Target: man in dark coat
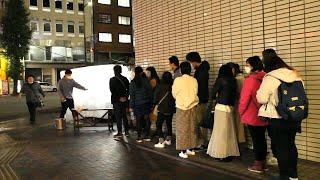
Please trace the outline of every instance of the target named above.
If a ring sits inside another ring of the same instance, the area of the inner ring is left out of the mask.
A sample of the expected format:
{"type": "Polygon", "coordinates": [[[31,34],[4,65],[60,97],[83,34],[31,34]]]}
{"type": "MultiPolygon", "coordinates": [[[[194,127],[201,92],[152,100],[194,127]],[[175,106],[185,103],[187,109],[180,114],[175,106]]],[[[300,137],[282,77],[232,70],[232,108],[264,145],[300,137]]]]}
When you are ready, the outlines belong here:
{"type": "Polygon", "coordinates": [[[115,76],[110,79],[109,86],[112,95],[111,96],[111,101],[113,105],[116,119],[117,123],[117,127],[118,133],[114,136],[117,137],[122,137],[122,121],[125,129],[125,135],[127,136],[129,135],[129,131],[127,115],[128,102],[129,92],[129,82],[127,78],[121,75],[122,71],[122,69],[120,65],[116,65],[115,67],[114,65],[114,72],[115,76]]]}

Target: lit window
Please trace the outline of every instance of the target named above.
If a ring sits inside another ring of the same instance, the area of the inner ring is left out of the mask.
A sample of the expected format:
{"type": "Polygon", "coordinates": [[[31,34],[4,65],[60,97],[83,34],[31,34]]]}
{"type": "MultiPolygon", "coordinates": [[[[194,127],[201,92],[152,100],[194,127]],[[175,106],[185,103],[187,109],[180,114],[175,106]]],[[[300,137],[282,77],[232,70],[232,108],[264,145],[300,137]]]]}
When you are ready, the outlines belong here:
{"type": "Polygon", "coordinates": [[[104,4],[109,5],[111,4],[111,0],[98,0],[99,5],[100,4],[104,4]]]}
{"type": "Polygon", "coordinates": [[[130,7],[130,0],[118,0],[118,6],[125,7],[130,7]]]}
{"type": "Polygon", "coordinates": [[[44,21],[44,32],[51,32],[51,22],[49,21],[44,21]]]}
{"type": "Polygon", "coordinates": [[[111,23],[111,15],[107,14],[99,14],[98,21],[100,23],[111,23]]]}
{"type": "Polygon", "coordinates": [[[33,32],[38,32],[39,30],[39,22],[37,21],[30,21],[30,27],[33,32]]]}
{"type": "Polygon", "coordinates": [[[30,0],[30,6],[37,6],[37,0],[30,0]]]}
{"type": "Polygon", "coordinates": [[[62,0],[55,0],[55,8],[61,10],[62,10],[62,0]]]}
{"type": "Polygon", "coordinates": [[[63,33],[63,22],[61,21],[56,21],[56,32],[59,33],[63,33]]]}
{"type": "Polygon", "coordinates": [[[74,9],[74,5],[73,1],[68,1],[67,4],[67,10],[69,11],[73,11],[74,9]]]}
{"type": "Polygon", "coordinates": [[[122,43],[131,43],[131,35],[125,34],[119,34],[119,42],[122,43]]]}
{"type": "Polygon", "coordinates": [[[122,25],[130,25],[131,24],[131,20],[130,17],[118,16],[118,23],[122,25]]]}
{"type": "Polygon", "coordinates": [[[50,0],[43,0],[43,7],[46,8],[50,8],[50,0]]]}
{"type": "Polygon", "coordinates": [[[112,42],[112,34],[110,33],[99,33],[99,41],[102,42],[112,42]]]}
{"type": "Polygon", "coordinates": [[[74,22],[68,22],[68,33],[74,33],[74,22]]]}
{"type": "Polygon", "coordinates": [[[84,30],[84,25],[85,24],[81,23],[79,25],[79,34],[84,34],[85,28],[84,30]]]}

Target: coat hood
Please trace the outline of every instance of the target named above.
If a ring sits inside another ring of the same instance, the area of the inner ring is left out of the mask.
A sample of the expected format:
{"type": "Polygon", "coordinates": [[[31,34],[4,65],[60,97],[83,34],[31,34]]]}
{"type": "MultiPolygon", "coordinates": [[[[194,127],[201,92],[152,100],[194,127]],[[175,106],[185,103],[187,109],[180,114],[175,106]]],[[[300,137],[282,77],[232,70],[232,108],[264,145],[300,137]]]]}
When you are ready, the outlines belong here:
{"type": "Polygon", "coordinates": [[[269,75],[281,80],[282,81],[289,83],[291,83],[295,81],[301,80],[301,79],[298,74],[298,72],[291,70],[290,70],[286,68],[281,68],[276,70],[275,70],[268,73],[267,75],[269,75]]]}
{"type": "Polygon", "coordinates": [[[262,80],[266,74],[264,71],[258,71],[260,72],[255,72],[250,74],[251,77],[260,81],[262,81],[262,80]]]}

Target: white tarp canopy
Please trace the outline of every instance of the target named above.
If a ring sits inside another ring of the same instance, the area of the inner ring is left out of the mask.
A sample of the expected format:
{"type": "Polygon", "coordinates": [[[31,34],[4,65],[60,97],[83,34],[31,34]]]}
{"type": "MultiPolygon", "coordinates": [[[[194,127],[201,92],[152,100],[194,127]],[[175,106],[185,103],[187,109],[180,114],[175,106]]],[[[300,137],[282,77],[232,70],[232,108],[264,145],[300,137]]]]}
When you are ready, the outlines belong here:
{"type": "MultiPolygon", "coordinates": [[[[85,91],[74,88],[73,92],[73,96],[76,109],[100,109],[112,107],[111,100],[111,93],[109,89],[109,80],[114,76],[113,67],[116,65],[100,65],[96,66],[91,66],[72,69],[72,76],[74,80],[89,90],[85,91]]],[[[95,117],[100,118],[106,111],[96,111],[94,112],[81,112],[86,116],[95,117]]],[[[122,65],[122,75],[129,79],[131,74],[128,67],[122,65]]],[[[72,115],[69,109],[65,117],[68,121],[72,121],[72,115]]],[[[64,76],[64,71],[60,72],[60,77],[63,78],[64,76]]]]}

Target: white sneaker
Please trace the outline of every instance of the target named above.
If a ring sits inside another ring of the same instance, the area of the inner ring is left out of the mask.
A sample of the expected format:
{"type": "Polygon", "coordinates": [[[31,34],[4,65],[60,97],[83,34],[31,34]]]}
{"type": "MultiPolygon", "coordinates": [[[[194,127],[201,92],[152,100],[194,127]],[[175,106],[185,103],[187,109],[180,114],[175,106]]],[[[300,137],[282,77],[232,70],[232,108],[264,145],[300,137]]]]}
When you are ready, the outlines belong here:
{"type": "Polygon", "coordinates": [[[188,155],[186,153],[180,152],[179,155],[179,157],[186,159],[188,158],[188,155]]]}
{"type": "Polygon", "coordinates": [[[172,140],[166,140],[165,139],[164,144],[170,146],[172,144],[171,141],[172,140]]]}
{"type": "Polygon", "coordinates": [[[194,150],[190,151],[191,150],[187,150],[186,153],[188,155],[190,155],[194,156],[196,154],[194,150]]]}
{"type": "Polygon", "coordinates": [[[165,143],[160,143],[160,142],[156,144],[153,146],[156,148],[164,148],[165,147],[165,143]]]}
{"type": "Polygon", "coordinates": [[[289,177],[289,180],[298,180],[298,178],[293,178],[289,177]]]}
{"type": "Polygon", "coordinates": [[[272,157],[268,159],[267,162],[268,165],[274,166],[278,165],[278,163],[277,158],[273,157],[272,157]]]}

